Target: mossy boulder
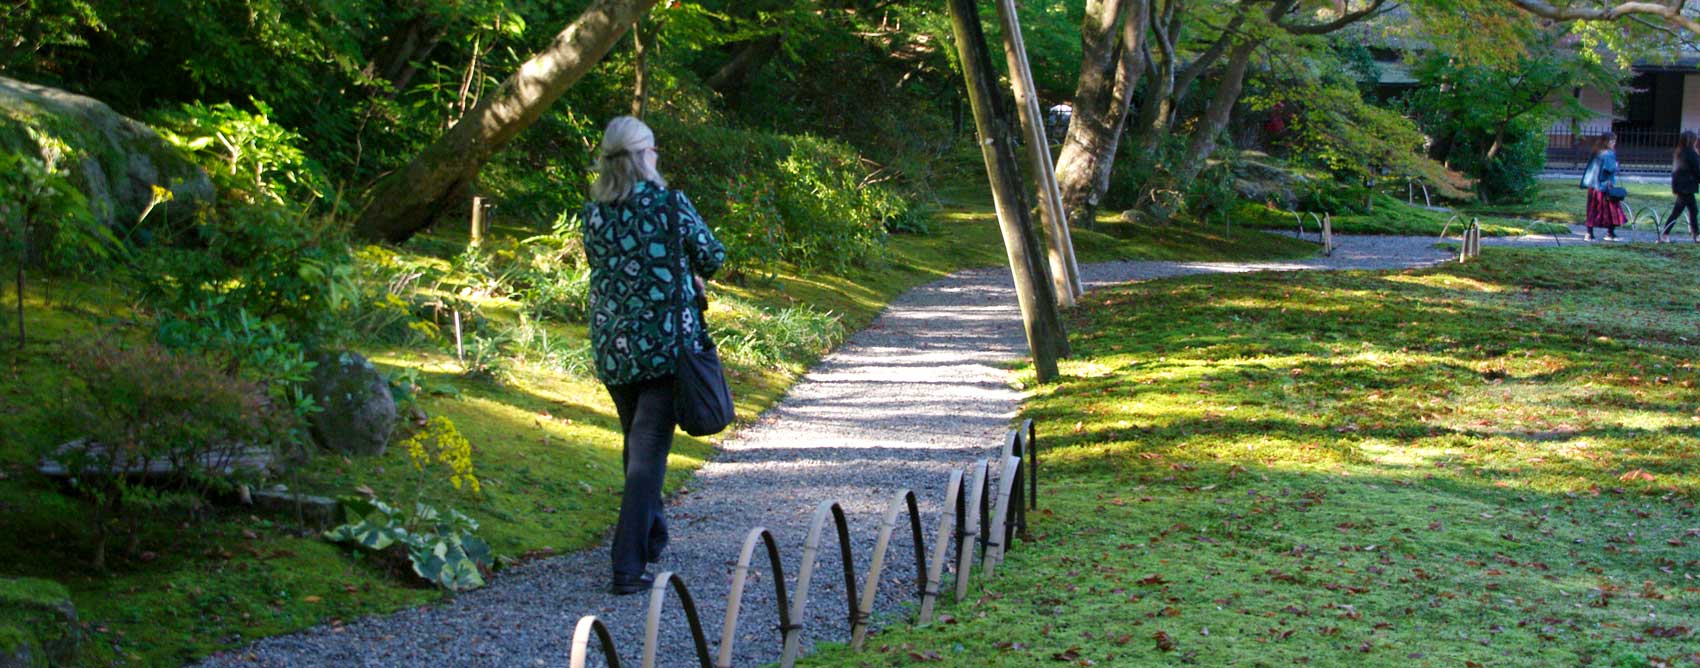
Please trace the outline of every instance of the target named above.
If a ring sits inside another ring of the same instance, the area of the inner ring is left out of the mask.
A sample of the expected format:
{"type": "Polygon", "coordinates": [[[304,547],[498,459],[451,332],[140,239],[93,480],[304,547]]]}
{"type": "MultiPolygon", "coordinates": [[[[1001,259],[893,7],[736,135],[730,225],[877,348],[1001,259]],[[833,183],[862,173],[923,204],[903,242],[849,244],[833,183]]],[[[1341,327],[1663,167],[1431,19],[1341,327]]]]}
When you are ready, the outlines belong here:
{"type": "Polygon", "coordinates": [[[41,668],[72,665],[78,658],[82,638],[75,608],[65,587],[55,582],[30,578],[0,578],[0,668],[41,668]]]}
{"type": "Polygon", "coordinates": [[[387,381],[365,357],[352,352],[319,355],[308,388],[321,410],[310,418],[313,436],[320,445],[335,452],[357,455],[379,455],[384,452],[396,424],[397,407],[387,381]]]}
{"type": "Polygon", "coordinates": [[[154,186],[171,189],[172,201],[163,210],[174,221],[190,220],[201,207],[211,203],[217,194],[207,173],[145,124],[119,114],[96,99],[45,86],[36,85],[0,76],[0,150],[42,154],[43,146],[31,133],[63,142],[70,150],[62,163],[72,183],[84,194],[94,217],[110,225],[135,223],[152,200],[154,186]]]}

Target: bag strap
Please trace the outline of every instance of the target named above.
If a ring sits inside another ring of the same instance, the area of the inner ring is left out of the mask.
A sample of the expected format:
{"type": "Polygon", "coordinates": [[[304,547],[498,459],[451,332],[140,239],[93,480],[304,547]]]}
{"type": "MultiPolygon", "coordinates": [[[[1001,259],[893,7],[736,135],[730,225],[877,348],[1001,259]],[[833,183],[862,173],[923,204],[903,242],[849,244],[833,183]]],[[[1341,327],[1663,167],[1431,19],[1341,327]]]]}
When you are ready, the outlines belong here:
{"type": "MultiPolygon", "coordinates": [[[[676,319],[675,326],[675,342],[681,352],[684,348],[685,342],[683,337],[684,315],[692,307],[686,298],[686,287],[693,279],[694,274],[691,270],[689,257],[685,250],[684,236],[685,232],[681,224],[682,216],[678,215],[676,200],[677,195],[676,191],[670,191],[665,206],[669,219],[667,224],[673,240],[673,247],[678,257],[677,268],[682,270],[674,295],[676,319]]],[[[700,315],[697,322],[702,323],[700,315]]]]}

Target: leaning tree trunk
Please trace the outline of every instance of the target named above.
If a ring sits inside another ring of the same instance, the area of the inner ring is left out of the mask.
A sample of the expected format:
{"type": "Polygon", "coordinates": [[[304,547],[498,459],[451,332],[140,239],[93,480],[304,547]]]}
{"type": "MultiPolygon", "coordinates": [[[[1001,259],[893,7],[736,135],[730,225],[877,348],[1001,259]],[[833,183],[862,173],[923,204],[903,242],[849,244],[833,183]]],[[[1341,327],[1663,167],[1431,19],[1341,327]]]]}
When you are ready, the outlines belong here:
{"type": "Polygon", "coordinates": [[[975,0],[951,0],[948,4],[958,51],[1005,246],[1037,379],[1044,384],[1058,377],[1058,359],[1069,355],[1068,342],[1037,235],[1033,229],[1021,185],[1020,171],[1009,124],[995,112],[996,81],[975,0]]]}
{"type": "Polygon", "coordinates": [[[1056,168],[1057,180],[1071,225],[1092,228],[1099,202],[1108,188],[1109,177],[1134,90],[1144,69],[1145,50],[1143,43],[1149,21],[1151,0],[1089,0],[1082,28],[1083,62],[1074,99],[1074,111],[1056,168]]]}
{"type": "Polygon", "coordinates": [[[545,109],[594,66],[657,0],[596,0],[545,49],[524,63],[495,92],[478,103],[439,139],[415,157],[411,163],[378,183],[354,229],[359,236],[373,240],[403,241],[436,220],[463,194],[484,164],[516,135],[538,119],[545,109]]]}
{"type": "Polygon", "coordinates": [[[1228,124],[1233,109],[1239,99],[1250,58],[1262,41],[1255,38],[1237,42],[1229,56],[1225,73],[1205,113],[1194,132],[1184,158],[1176,168],[1177,187],[1184,190],[1203,169],[1205,162],[1217,147],[1216,138],[1228,124]]]}

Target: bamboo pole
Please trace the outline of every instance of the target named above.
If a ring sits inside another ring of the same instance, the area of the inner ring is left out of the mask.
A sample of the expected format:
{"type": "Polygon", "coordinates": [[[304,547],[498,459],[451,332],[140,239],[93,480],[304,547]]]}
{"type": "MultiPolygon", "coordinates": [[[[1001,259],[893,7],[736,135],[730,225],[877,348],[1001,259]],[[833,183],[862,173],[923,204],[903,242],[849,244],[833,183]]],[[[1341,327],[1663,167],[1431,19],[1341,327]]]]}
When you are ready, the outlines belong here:
{"type": "Polygon", "coordinates": [[[1018,166],[1007,126],[996,117],[994,93],[996,86],[975,0],[949,0],[952,24],[982,153],[1022,314],[1026,336],[1039,382],[1050,382],[1058,377],[1057,359],[1068,355],[1068,342],[1058,314],[1056,298],[1022,195],[1018,166]]]}
{"type": "Polygon", "coordinates": [[[1033,175],[1038,182],[1037,194],[1040,206],[1042,224],[1046,233],[1051,273],[1059,305],[1064,308],[1073,308],[1077,297],[1083,294],[1079,273],[1060,190],[1055,178],[1055,171],[1028,60],[1018,14],[1013,0],[998,0],[997,7],[1001,23],[1005,51],[1010,73],[1011,85],[1028,150],[1033,175]]]}
{"type": "Polygon", "coordinates": [[[485,230],[485,210],[483,197],[476,196],[472,198],[470,224],[470,246],[480,246],[485,230]]]}

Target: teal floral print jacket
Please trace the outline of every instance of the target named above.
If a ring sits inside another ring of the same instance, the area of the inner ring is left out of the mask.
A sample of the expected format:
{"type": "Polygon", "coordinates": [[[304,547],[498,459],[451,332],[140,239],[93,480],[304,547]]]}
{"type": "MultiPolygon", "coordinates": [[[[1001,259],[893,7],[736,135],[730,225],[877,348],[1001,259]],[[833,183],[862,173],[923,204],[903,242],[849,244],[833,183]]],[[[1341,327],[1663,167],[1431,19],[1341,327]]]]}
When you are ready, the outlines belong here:
{"type": "Polygon", "coordinates": [[[609,204],[588,202],[581,217],[585,252],[589,266],[589,326],[596,376],[607,385],[620,385],[673,375],[680,337],[699,349],[702,324],[692,302],[697,295],[691,274],[710,276],[725,260],[725,250],[683,193],[647,181],[638,183],[626,198],[609,204]]]}

